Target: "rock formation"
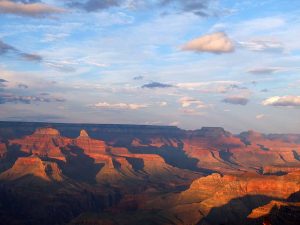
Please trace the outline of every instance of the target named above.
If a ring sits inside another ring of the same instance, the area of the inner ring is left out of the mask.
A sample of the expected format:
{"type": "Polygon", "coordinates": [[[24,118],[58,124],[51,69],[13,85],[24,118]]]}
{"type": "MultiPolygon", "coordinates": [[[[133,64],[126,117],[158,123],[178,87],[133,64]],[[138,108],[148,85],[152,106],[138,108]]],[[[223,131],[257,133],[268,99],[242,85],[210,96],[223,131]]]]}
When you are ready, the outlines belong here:
{"type": "Polygon", "coordinates": [[[286,199],[293,193],[299,192],[300,188],[300,174],[292,173],[281,177],[273,176],[268,177],[252,174],[246,174],[239,176],[214,174],[195,180],[191,185],[189,189],[178,194],[164,196],[159,198],[154,201],[149,201],[145,208],[155,208],[163,210],[165,215],[168,215],[174,224],[209,224],[213,225],[222,224],[247,224],[248,219],[258,215],[263,216],[266,210],[256,209],[261,206],[271,203],[272,199],[286,199]]]}
{"type": "Polygon", "coordinates": [[[56,163],[52,162],[43,162],[42,160],[35,156],[31,156],[29,157],[21,157],[17,159],[12,168],[9,169],[1,174],[0,175],[0,180],[16,180],[22,178],[32,179],[33,178],[40,178],[41,180],[48,181],[62,181],[62,176],[61,171],[56,163]]]}
{"type": "Polygon", "coordinates": [[[20,146],[20,150],[26,153],[36,155],[43,157],[55,158],[60,160],[64,160],[64,156],[61,152],[60,146],[61,147],[65,146],[70,143],[70,139],[61,137],[59,131],[55,129],[51,128],[38,128],[33,134],[20,139],[11,140],[9,143],[11,145],[16,145],[20,146]]]}
{"type": "Polygon", "coordinates": [[[269,135],[250,131],[235,135],[219,127],[206,127],[193,131],[187,131],[174,127],[152,126],[117,125],[17,123],[0,122],[0,221],[7,225],[14,224],[59,224],[110,224],[131,225],[150,224],[165,225],[170,224],[181,225],[196,224],[200,225],[241,224],[255,225],[265,223],[275,224],[279,221],[294,225],[299,218],[300,188],[300,135],[269,135]]]}
{"type": "Polygon", "coordinates": [[[86,154],[96,159],[99,154],[105,154],[106,146],[105,142],[101,140],[91,139],[88,134],[85,130],[81,130],[80,133],[80,135],[74,140],[72,142],[73,145],[78,147],[84,150],[85,154],[86,154]]]}

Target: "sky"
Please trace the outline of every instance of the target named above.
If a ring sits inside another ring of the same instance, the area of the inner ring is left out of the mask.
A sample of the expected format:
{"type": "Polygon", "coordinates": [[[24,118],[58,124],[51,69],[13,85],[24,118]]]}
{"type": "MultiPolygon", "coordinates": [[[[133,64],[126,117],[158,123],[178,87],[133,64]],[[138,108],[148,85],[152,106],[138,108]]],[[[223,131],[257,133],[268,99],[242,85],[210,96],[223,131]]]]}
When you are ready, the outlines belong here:
{"type": "Polygon", "coordinates": [[[204,126],[222,127],[235,133],[247,130],[254,130],[267,133],[300,133],[300,1],[256,0],[110,0],[0,0],[0,120],[9,121],[27,121],[126,124],[172,125],[185,129],[198,129],[204,126]]]}

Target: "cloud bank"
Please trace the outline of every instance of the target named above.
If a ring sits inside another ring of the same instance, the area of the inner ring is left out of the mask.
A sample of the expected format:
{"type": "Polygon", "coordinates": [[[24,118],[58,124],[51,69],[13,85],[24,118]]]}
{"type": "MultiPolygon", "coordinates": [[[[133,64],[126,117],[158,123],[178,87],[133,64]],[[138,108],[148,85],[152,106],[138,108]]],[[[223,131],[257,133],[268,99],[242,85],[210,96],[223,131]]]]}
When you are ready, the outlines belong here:
{"type": "Polygon", "coordinates": [[[101,11],[107,9],[115,7],[125,8],[131,10],[149,10],[160,9],[167,12],[186,13],[192,13],[201,17],[216,16],[222,12],[219,10],[213,8],[210,0],[155,0],[151,1],[145,0],[65,0],[67,7],[75,8],[89,12],[101,11]]]}
{"type": "Polygon", "coordinates": [[[11,94],[0,94],[0,104],[13,103],[21,103],[25,104],[38,103],[42,103],[59,102],[63,102],[66,100],[62,98],[49,97],[35,96],[22,96],[11,94]]]}
{"type": "Polygon", "coordinates": [[[93,105],[93,107],[97,108],[108,109],[123,110],[121,109],[130,110],[136,110],[144,108],[147,108],[148,106],[147,104],[143,104],[131,103],[114,103],[100,102],[93,105]]]}
{"type": "Polygon", "coordinates": [[[32,17],[36,17],[40,18],[42,17],[46,17],[53,14],[62,13],[66,11],[64,9],[48,5],[49,4],[40,3],[36,1],[16,1],[4,0],[0,0],[0,14],[12,14],[22,16],[32,17]]]}
{"type": "Polygon", "coordinates": [[[281,96],[283,97],[278,96],[274,96],[267,99],[262,102],[262,105],[267,106],[283,106],[281,107],[288,106],[300,106],[300,96],[281,96]]]}

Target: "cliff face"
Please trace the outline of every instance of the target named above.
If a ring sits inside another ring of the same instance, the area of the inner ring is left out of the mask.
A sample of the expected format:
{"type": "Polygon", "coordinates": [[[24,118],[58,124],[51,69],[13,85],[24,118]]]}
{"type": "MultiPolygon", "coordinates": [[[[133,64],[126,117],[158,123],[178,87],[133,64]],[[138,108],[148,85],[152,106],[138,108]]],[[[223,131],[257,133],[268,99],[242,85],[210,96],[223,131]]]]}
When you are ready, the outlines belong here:
{"type": "Polygon", "coordinates": [[[192,132],[183,140],[184,144],[184,150],[190,157],[198,159],[198,167],[201,167],[217,171],[222,173],[226,171],[233,173],[239,171],[259,171],[268,166],[291,167],[298,168],[300,163],[299,157],[300,145],[292,139],[292,140],[279,138],[270,138],[266,135],[251,131],[242,133],[237,136],[235,136],[219,128],[204,128],[196,132],[192,132]]]}
{"type": "Polygon", "coordinates": [[[121,125],[51,124],[11,123],[0,123],[0,221],[9,221],[16,217],[21,225],[24,219],[27,224],[65,224],[73,219],[73,224],[84,224],[89,221],[93,224],[178,224],[232,224],[261,224],[266,215],[274,225],[278,216],[291,224],[286,215],[289,210],[297,210],[299,199],[295,193],[299,193],[300,147],[297,135],[266,135],[251,131],[236,135],[217,127],[207,127],[193,131],[186,131],[173,127],[121,125]],[[21,214],[11,206],[9,202],[20,205],[21,214]],[[30,201],[32,211],[28,210],[30,201]],[[93,212],[91,216],[85,212],[93,212]],[[294,196],[292,201],[290,196],[294,196]]]}
{"type": "Polygon", "coordinates": [[[76,139],[72,141],[72,145],[77,146],[82,149],[84,150],[85,154],[86,154],[94,158],[96,157],[93,157],[99,154],[105,154],[106,146],[105,142],[101,140],[91,139],[88,134],[85,130],[81,130],[80,133],[80,134],[76,139]]]}
{"type": "Polygon", "coordinates": [[[60,147],[66,146],[70,143],[70,139],[61,137],[59,131],[55,129],[51,128],[39,128],[31,135],[27,136],[23,138],[12,140],[9,141],[9,144],[12,145],[20,146],[20,150],[23,152],[30,154],[37,155],[43,157],[47,157],[59,159],[63,159],[65,157],[64,156],[61,152],[60,147]]]}
{"type": "Polygon", "coordinates": [[[29,157],[22,157],[18,158],[13,167],[4,172],[0,174],[0,180],[10,181],[17,180],[24,177],[28,176],[32,178],[38,178],[45,181],[61,181],[63,180],[61,171],[58,166],[55,162],[43,162],[40,158],[33,156],[29,157]]]}
{"type": "MultiPolygon", "coordinates": [[[[244,174],[240,176],[214,174],[195,180],[188,189],[178,194],[167,195],[148,202],[145,207],[163,210],[164,214],[168,215],[174,224],[209,224],[213,225],[222,224],[251,224],[251,218],[255,218],[262,217],[269,213],[268,209],[259,209],[266,204],[271,204],[273,199],[282,199],[283,204],[289,205],[289,203],[285,203],[292,194],[299,192],[300,188],[300,173],[292,173],[279,178],[276,176],[269,176],[267,177],[255,174],[244,174]]],[[[260,221],[262,225],[262,218],[260,218],[260,221]]],[[[298,206],[299,203],[293,203],[298,206]]]]}

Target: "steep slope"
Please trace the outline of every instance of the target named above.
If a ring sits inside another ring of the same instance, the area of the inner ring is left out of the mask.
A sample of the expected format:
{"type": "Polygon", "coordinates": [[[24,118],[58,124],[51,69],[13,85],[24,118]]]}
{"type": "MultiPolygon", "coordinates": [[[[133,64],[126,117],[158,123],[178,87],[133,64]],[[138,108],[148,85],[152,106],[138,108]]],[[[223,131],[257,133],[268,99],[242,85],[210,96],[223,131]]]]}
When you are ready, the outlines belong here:
{"type": "Polygon", "coordinates": [[[225,224],[247,224],[248,216],[252,210],[260,206],[267,204],[273,199],[286,199],[292,194],[300,191],[300,173],[292,173],[284,176],[263,176],[255,174],[246,174],[239,176],[214,174],[195,180],[191,185],[189,189],[178,194],[171,194],[160,197],[154,200],[150,200],[146,205],[145,209],[153,209],[162,210],[161,214],[170,219],[175,224],[206,224],[210,225],[225,224]]]}
{"type": "Polygon", "coordinates": [[[76,146],[84,150],[85,154],[86,154],[93,157],[93,158],[97,158],[97,155],[105,154],[106,146],[105,142],[101,140],[98,140],[90,138],[87,132],[88,131],[82,130],[81,129],[80,134],[76,139],[72,140],[71,144],[76,146]]]}
{"type": "Polygon", "coordinates": [[[297,225],[299,224],[300,212],[300,200],[299,198],[299,202],[277,201],[271,201],[271,202],[267,204],[254,209],[252,211],[248,216],[249,220],[260,222],[263,221],[266,223],[268,222],[269,224],[276,225],[284,224],[285,225],[297,225]]]}
{"type": "Polygon", "coordinates": [[[159,185],[163,183],[170,186],[184,183],[200,175],[198,174],[177,168],[167,164],[161,156],[153,154],[135,154],[131,153],[125,148],[121,148],[111,147],[109,151],[111,155],[106,155],[105,162],[105,166],[101,169],[97,175],[97,180],[101,183],[109,181],[111,184],[116,183],[120,185],[120,182],[126,182],[123,184],[129,185],[128,182],[137,181],[148,184],[154,184],[159,185]]]}
{"type": "Polygon", "coordinates": [[[233,135],[221,128],[203,128],[200,130],[191,132],[183,141],[184,143],[184,150],[187,154],[190,157],[198,159],[198,167],[206,168],[223,173],[239,173],[247,171],[251,171],[261,172],[263,168],[269,166],[290,167],[294,167],[296,168],[300,166],[299,154],[300,150],[300,145],[294,142],[286,142],[280,139],[270,139],[265,135],[251,131],[242,133],[238,136],[233,135]]]}
{"type": "Polygon", "coordinates": [[[44,162],[39,158],[35,156],[30,156],[32,157],[22,157],[18,158],[16,162],[14,163],[13,167],[4,172],[0,174],[0,180],[11,181],[16,180],[22,178],[33,179],[37,178],[46,181],[62,181],[63,179],[61,171],[58,166],[55,162],[44,162]]]}

